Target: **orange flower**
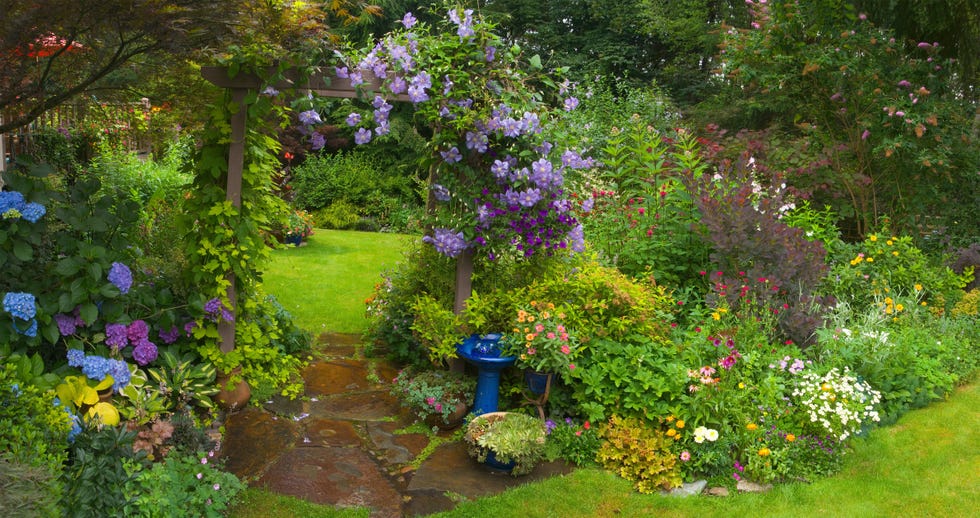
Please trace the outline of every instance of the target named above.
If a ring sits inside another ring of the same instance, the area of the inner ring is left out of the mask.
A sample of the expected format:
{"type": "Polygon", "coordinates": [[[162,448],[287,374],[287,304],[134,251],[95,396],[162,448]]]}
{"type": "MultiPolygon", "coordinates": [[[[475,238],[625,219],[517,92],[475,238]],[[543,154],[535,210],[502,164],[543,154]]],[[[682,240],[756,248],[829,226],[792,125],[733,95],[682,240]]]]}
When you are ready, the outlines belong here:
{"type": "Polygon", "coordinates": [[[793,442],[796,440],[796,436],[793,434],[787,434],[786,436],[786,440],[789,442],[793,442]]]}
{"type": "Polygon", "coordinates": [[[763,457],[768,456],[772,453],[771,452],[767,447],[764,447],[759,450],[758,451],[758,455],[763,457]]]}
{"type": "Polygon", "coordinates": [[[758,428],[757,424],[753,423],[750,423],[746,425],[746,428],[751,431],[758,429],[758,428]]]}
{"type": "Polygon", "coordinates": [[[677,421],[675,424],[676,428],[680,429],[684,428],[685,422],[682,420],[677,420],[677,421]]]}
{"type": "Polygon", "coordinates": [[[675,429],[671,428],[666,433],[667,436],[672,437],[676,435],[677,433],[677,431],[675,429]]]}

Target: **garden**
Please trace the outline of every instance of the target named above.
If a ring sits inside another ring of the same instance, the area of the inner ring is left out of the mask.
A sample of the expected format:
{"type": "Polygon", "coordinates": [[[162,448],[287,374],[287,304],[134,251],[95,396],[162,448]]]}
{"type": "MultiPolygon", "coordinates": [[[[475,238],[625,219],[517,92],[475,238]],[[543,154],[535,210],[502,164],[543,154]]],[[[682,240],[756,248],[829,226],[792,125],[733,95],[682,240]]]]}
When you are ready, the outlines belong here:
{"type": "MultiPolygon", "coordinates": [[[[759,502],[778,513],[795,497],[809,507],[852,486],[889,499],[902,496],[870,485],[868,469],[910,470],[936,492],[952,491],[964,516],[972,508],[970,455],[900,434],[918,429],[969,449],[972,429],[980,348],[977,213],[980,189],[975,72],[938,42],[907,41],[888,26],[885,8],[864,13],[749,1],[738,28],[719,31],[717,91],[691,104],[665,85],[592,75],[547,58],[542,41],[522,41],[498,12],[452,4],[383,14],[366,9],[347,34],[326,22],[352,13],[327,6],[278,5],[279,41],[257,34],[207,61],[230,78],[255,77],[258,86],[243,93],[197,83],[210,102],[204,110],[147,101],[142,112],[101,102],[95,119],[33,129],[33,146],[0,171],[0,488],[0,507],[29,516],[209,516],[235,516],[272,498],[222,468],[221,445],[225,416],[271,398],[304,399],[302,370],[316,354],[316,335],[325,332],[361,333],[364,353],[402,366],[389,391],[429,430],[463,442],[476,461],[520,477],[547,460],[574,465],[574,473],[459,507],[459,514],[504,513],[577,495],[562,513],[604,515],[670,509],[681,514],[728,514],[759,502]],[[671,507],[661,495],[692,487],[734,496],[671,507]],[[904,460],[912,446],[930,461],[956,467],[957,482],[929,478],[933,466],[904,460]],[[337,265],[338,249],[310,246],[326,234],[359,255],[337,265]],[[130,151],[131,127],[153,142],[149,158],[130,151]],[[490,387],[471,359],[504,366],[490,387]],[[314,277],[328,287],[310,291],[314,277]]],[[[67,39],[60,52],[14,60],[28,79],[47,73],[41,63],[82,66],[89,57],[67,39]]],[[[923,514],[936,512],[951,499],[912,492],[923,514]]]]}

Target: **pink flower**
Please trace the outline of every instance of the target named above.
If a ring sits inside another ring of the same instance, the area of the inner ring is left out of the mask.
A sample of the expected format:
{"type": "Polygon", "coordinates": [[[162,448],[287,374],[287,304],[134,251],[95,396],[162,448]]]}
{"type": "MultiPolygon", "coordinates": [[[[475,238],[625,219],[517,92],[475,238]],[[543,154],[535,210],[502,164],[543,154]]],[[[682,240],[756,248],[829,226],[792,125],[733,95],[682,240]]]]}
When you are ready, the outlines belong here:
{"type": "Polygon", "coordinates": [[[544,331],[544,327],[542,324],[538,324],[535,326],[535,330],[539,333],[543,332],[544,331]]]}
{"type": "Polygon", "coordinates": [[[534,348],[528,348],[527,350],[527,354],[529,355],[533,355],[536,354],[536,349],[534,348]]]}
{"type": "Polygon", "coordinates": [[[430,397],[426,398],[426,403],[429,405],[434,405],[435,403],[435,398],[433,397],[430,397]]]}
{"type": "Polygon", "coordinates": [[[208,462],[206,457],[202,458],[201,459],[201,464],[207,464],[208,462]]]}
{"type": "Polygon", "coordinates": [[[548,332],[545,336],[549,339],[555,339],[556,337],[555,333],[553,332],[548,332]]]}
{"type": "Polygon", "coordinates": [[[861,137],[862,140],[866,140],[870,135],[870,131],[868,130],[864,130],[861,137]]]}
{"type": "Polygon", "coordinates": [[[567,345],[563,345],[561,348],[561,352],[566,355],[570,354],[570,347],[567,345]]]}
{"type": "Polygon", "coordinates": [[[203,474],[199,472],[199,473],[196,474],[196,478],[199,479],[199,480],[203,478],[203,474]]]}
{"type": "Polygon", "coordinates": [[[436,403],[435,405],[435,409],[437,412],[441,412],[443,408],[442,404],[440,403],[436,403]]]}
{"type": "Polygon", "coordinates": [[[680,459],[685,462],[689,461],[691,457],[690,453],[689,452],[685,450],[680,455],[680,459]]]}
{"type": "Polygon", "coordinates": [[[569,370],[573,370],[577,367],[573,364],[569,364],[569,370]]]}

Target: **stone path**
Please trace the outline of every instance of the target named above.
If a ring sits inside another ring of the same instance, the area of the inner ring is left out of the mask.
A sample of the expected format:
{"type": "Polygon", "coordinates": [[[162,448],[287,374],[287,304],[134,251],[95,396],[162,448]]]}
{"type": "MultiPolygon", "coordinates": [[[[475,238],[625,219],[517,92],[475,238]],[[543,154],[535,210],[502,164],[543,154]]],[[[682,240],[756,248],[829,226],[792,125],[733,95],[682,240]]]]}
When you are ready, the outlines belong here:
{"type": "MultiPolygon", "coordinates": [[[[276,398],[227,416],[221,453],[226,467],[251,485],[325,505],[370,508],[372,518],[418,516],[453,509],[458,501],[497,494],[511,487],[571,471],[570,466],[561,462],[539,464],[530,476],[514,477],[486,468],[469,458],[461,441],[451,441],[441,444],[414,470],[412,463],[431,441],[425,434],[395,434],[412,422],[411,417],[387,391],[387,386],[378,380],[391,380],[397,372],[395,367],[379,359],[363,359],[358,351],[358,336],[323,335],[318,346],[320,357],[305,369],[306,397],[292,401],[276,398]]],[[[452,432],[441,432],[439,437],[449,438],[452,432]]]]}

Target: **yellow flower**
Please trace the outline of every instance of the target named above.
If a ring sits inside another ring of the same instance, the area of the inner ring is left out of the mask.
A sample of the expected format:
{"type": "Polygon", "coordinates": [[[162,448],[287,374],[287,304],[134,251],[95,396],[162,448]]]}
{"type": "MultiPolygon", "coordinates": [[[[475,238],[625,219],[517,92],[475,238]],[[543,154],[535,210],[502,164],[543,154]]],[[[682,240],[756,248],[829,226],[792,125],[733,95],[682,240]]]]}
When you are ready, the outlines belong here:
{"type": "Polygon", "coordinates": [[[533,341],[535,339],[536,335],[532,333],[528,333],[525,338],[529,342],[533,341]]]}
{"type": "Polygon", "coordinates": [[[917,283],[914,286],[914,290],[916,291],[920,291],[923,289],[921,284],[917,283]]]}
{"type": "Polygon", "coordinates": [[[758,429],[758,425],[754,423],[750,423],[746,425],[746,428],[751,431],[758,429]]]}
{"type": "Polygon", "coordinates": [[[876,242],[877,240],[877,236],[873,234],[870,237],[869,235],[869,240],[872,242],[876,242]]]}
{"type": "Polygon", "coordinates": [[[885,309],[885,313],[888,314],[892,314],[893,312],[893,307],[891,306],[887,306],[885,309]]]}
{"type": "Polygon", "coordinates": [[[827,383],[823,383],[821,386],[821,390],[824,391],[831,391],[833,387],[829,384],[827,383]]]}
{"type": "Polygon", "coordinates": [[[740,389],[744,389],[745,388],[745,384],[743,382],[739,382],[738,386],[740,389]]]}
{"type": "Polygon", "coordinates": [[[886,243],[886,245],[891,246],[893,245],[893,241],[891,240],[887,240],[886,243]]]}
{"type": "Polygon", "coordinates": [[[887,305],[892,305],[894,301],[893,300],[891,297],[887,297],[884,299],[884,303],[887,305]]]}
{"type": "Polygon", "coordinates": [[[530,323],[535,321],[535,317],[530,315],[527,317],[527,321],[530,323]]]}
{"type": "Polygon", "coordinates": [[[711,315],[713,319],[717,321],[720,320],[721,316],[719,312],[713,312],[711,315]]]}
{"type": "Polygon", "coordinates": [[[898,255],[899,257],[899,253],[898,251],[894,251],[893,250],[892,255],[897,257],[898,255]]]}
{"type": "Polygon", "coordinates": [[[763,457],[768,456],[772,453],[771,452],[767,447],[764,447],[759,450],[758,451],[758,455],[763,457]]]}
{"type": "Polygon", "coordinates": [[[546,319],[550,318],[551,316],[549,312],[546,311],[541,314],[541,318],[546,319]]]}
{"type": "Polygon", "coordinates": [[[667,436],[671,437],[675,436],[677,432],[675,429],[671,428],[666,433],[667,436]]]}
{"type": "Polygon", "coordinates": [[[895,310],[899,312],[903,311],[904,310],[904,306],[900,303],[895,305],[895,310]]]}
{"type": "Polygon", "coordinates": [[[869,263],[874,261],[873,257],[867,257],[866,259],[867,263],[868,261],[869,263]]]}
{"type": "Polygon", "coordinates": [[[672,415],[671,415],[667,417],[666,420],[668,423],[673,422],[675,419],[676,418],[672,415]]]}
{"type": "Polygon", "coordinates": [[[793,442],[796,440],[796,436],[793,434],[787,434],[786,436],[786,440],[789,442],[793,442]]]}
{"type": "Polygon", "coordinates": [[[685,424],[686,423],[682,420],[677,420],[677,422],[675,424],[676,428],[680,429],[684,428],[685,424]]]}
{"type": "Polygon", "coordinates": [[[927,302],[925,301],[923,301],[919,304],[922,306],[927,306],[927,302]]]}

